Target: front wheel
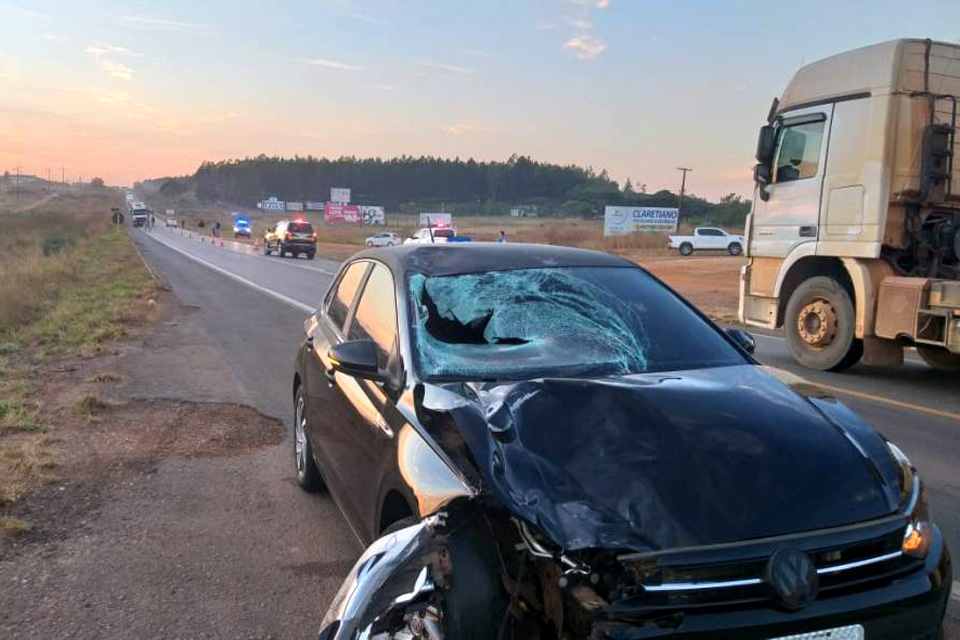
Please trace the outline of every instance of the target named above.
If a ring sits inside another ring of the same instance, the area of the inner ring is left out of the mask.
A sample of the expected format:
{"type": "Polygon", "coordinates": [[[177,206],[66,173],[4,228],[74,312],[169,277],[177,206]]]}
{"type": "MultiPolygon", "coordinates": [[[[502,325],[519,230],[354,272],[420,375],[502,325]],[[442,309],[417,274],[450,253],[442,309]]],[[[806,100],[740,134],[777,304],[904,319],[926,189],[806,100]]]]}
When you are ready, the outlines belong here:
{"type": "Polygon", "coordinates": [[[944,348],[934,346],[925,344],[917,344],[916,349],[923,360],[930,366],[936,370],[955,373],[960,371],[960,354],[953,353],[944,348]]]}
{"type": "Polygon", "coordinates": [[[305,400],[301,386],[297,391],[295,399],[294,450],[298,485],[307,492],[317,492],[323,488],[323,482],[319,471],[314,460],[308,436],[305,400]]]}
{"type": "Polygon", "coordinates": [[[784,330],[787,346],[795,360],[807,368],[825,371],[841,371],[859,362],[863,352],[863,342],[855,337],[855,308],[850,295],[840,283],[831,277],[818,276],[809,279],[800,284],[791,296],[787,304],[784,321],[784,330]]]}
{"type": "Polygon", "coordinates": [[[742,252],[742,245],[737,242],[732,242],[728,247],[728,253],[732,256],[739,256],[742,252]]]}
{"type": "Polygon", "coordinates": [[[680,245],[679,249],[679,253],[684,256],[690,256],[693,252],[693,244],[685,242],[680,245]]]}
{"type": "Polygon", "coordinates": [[[368,248],[372,248],[374,245],[372,241],[368,241],[367,240],[366,245],[368,248]]]}

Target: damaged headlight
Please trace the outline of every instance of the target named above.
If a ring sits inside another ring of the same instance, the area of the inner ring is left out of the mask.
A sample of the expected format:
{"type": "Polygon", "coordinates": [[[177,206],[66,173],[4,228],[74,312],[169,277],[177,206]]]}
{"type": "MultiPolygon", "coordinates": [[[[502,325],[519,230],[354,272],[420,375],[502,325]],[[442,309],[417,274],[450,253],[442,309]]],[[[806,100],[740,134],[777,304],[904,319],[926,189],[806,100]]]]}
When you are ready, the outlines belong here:
{"type": "Polygon", "coordinates": [[[905,454],[894,444],[888,441],[887,446],[898,465],[900,478],[900,503],[904,513],[908,516],[909,521],[905,530],[901,550],[905,555],[917,558],[925,557],[929,549],[933,533],[927,506],[927,496],[917,471],[905,454]]]}

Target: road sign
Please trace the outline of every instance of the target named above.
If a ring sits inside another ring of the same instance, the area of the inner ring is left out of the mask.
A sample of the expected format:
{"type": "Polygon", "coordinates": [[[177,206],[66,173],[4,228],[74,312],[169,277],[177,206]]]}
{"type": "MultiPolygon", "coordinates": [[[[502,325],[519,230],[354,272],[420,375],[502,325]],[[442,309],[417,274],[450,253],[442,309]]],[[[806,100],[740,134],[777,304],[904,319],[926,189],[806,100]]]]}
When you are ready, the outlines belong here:
{"type": "Polygon", "coordinates": [[[351,189],[347,188],[337,188],[335,187],[330,189],[330,201],[333,203],[348,204],[351,200],[351,189]]]}
{"type": "Polygon", "coordinates": [[[679,209],[673,208],[607,206],[605,210],[604,231],[605,236],[626,234],[638,231],[676,231],[678,223],[679,209]]]}

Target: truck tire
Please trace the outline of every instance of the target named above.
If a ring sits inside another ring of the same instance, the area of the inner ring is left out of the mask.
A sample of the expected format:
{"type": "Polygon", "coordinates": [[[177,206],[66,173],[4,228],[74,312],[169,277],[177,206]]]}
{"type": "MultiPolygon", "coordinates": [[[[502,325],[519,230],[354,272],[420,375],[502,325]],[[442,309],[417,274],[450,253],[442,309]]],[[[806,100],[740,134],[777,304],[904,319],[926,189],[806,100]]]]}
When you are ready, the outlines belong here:
{"type": "Polygon", "coordinates": [[[742,245],[738,242],[732,242],[728,247],[728,253],[732,256],[739,256],[742,252],[742,245]]]}
{"type": "Polygon", "coordinates": [[[685,242],[680,245],[679,250],[680,255],[685,256],[690,256],[693,252],[693,246],[690,242],[685,242]]]}
{"type": "Polygon", "coordinates": [[[859,362],[863,352],[863,342],[855,337],[855,309],[852,299],[844,287],[832,277],[818,276],[802,282],[793,293],[787,303],[784,320],[784,332],[788,349],[796,361],[807,368],[824,371],[841,371],[859,362]]]}
{"type": "Polygon", "coordinates": [[[955,354],[943,348],[925,344],[917,344],[916,349],[923,360],[930,366],[936,370],[950,372],[960,372],[960,354],[955,354]]]}

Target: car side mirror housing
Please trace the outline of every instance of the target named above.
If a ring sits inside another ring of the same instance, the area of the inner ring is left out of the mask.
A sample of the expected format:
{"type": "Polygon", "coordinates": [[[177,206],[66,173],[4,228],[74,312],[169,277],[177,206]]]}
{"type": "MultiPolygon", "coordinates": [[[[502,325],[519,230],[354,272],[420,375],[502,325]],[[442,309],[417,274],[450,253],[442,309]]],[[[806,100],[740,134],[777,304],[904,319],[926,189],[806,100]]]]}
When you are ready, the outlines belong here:
{"type": "Polygon", "coordinates": [[[758,187],[760,199],[765,202],[769,200],[770,195],[766,187],[771,182],[772,174],[771,167],[767,164],[759,163],[754,166],[754,180],[758,187]]]}
{"type": "Polygon", "coordinates": [[[758,140],[755,158],[761,164],[769,165],[773,159],[776,143],[777,128],[769,124],[761,127],[758,140]]]}
{"type": "Polygon", "coordinates": [[[379,369],[379,355],[376,343],[368,339],[346,341],[332,347],[329,351],[328,357],[334,370],[357,378],[368,379],[386,383],[388,376],[379,369]]]}
{"type": "Polygon", "coordinates": [[[731,339],[747,353],[753,355],[756,348],[755,338],[748,332],[744,330],[736,328],[729,328],[725,331],[731,339]]]}

